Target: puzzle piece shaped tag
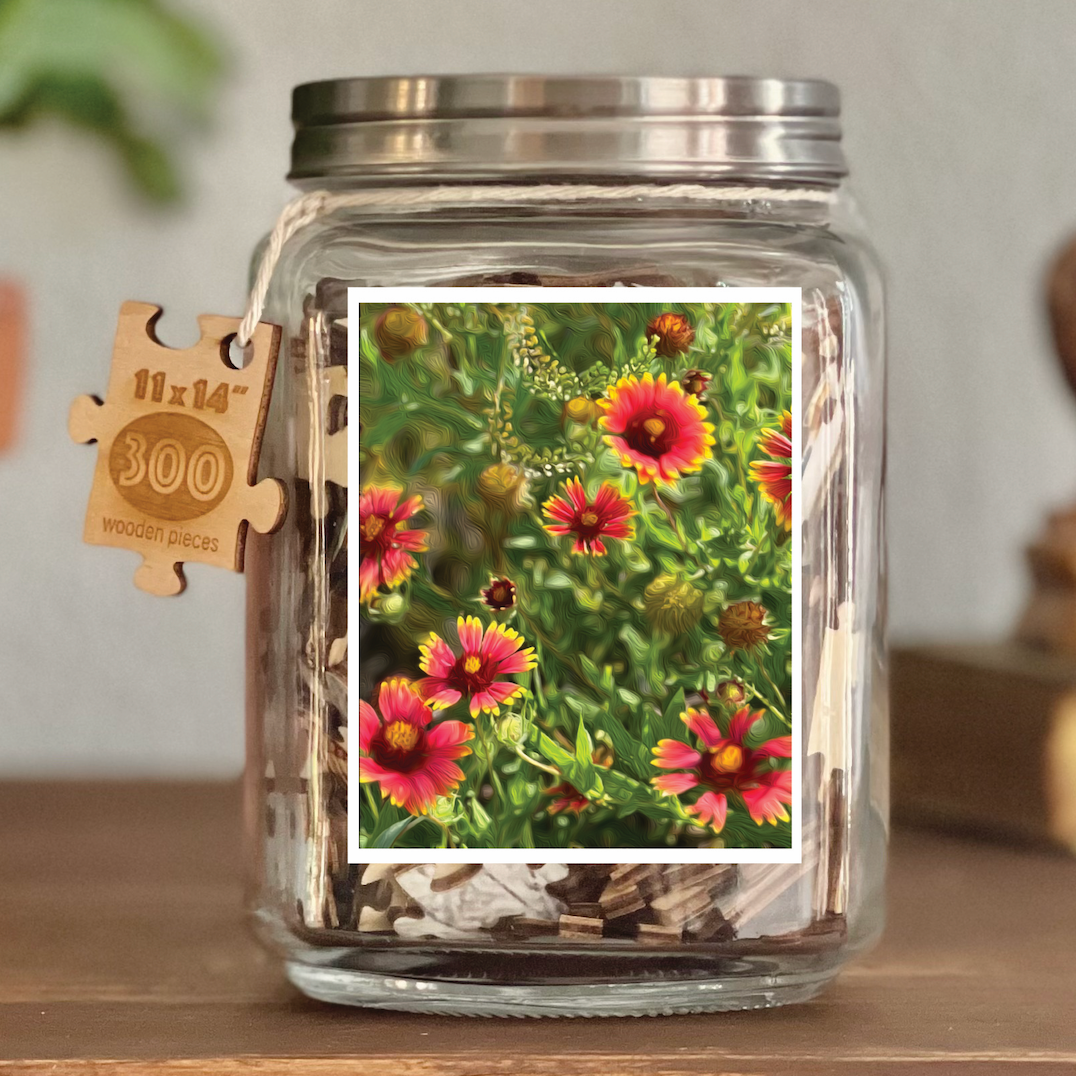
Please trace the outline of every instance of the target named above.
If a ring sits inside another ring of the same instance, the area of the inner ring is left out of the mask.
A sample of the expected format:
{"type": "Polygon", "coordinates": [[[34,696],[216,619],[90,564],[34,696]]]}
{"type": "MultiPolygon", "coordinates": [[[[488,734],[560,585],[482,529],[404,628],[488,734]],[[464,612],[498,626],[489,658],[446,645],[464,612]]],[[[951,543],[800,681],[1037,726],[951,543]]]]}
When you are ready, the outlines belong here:
{"type": "Polygon", "coordinates": [[[135,574],[135,585],[155,595],[175,595],[185,588],[182,562],[202,562],[242,572],[247,523],[260,533],[270,533],[282,523],[286,509],[285,486],[274,478],[254,482],[280,342],[280,327],[259,323],[251,340],[252,361],[240,371],[227,362],[228,348],[238,328],[239,320],[213,315],[199,316],[201,339],[189,349],[171,349],[158,342],[153,329],[162,309],[149,303],[127,302],[121,307],[106,401],[82,395],[71,404],[68,429],[75,442],[98,442],[98,456],[84,530],[85,542],[141,552],[144,561],[135,574]]]}

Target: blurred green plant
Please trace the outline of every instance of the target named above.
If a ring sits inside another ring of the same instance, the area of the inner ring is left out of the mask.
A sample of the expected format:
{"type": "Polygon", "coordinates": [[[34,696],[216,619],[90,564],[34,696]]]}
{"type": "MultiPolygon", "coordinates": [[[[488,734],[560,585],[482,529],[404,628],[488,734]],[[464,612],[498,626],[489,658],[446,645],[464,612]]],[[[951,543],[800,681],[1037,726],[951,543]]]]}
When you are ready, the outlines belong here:
{"type": "Polygon", "coordinates": [[[25,128],[45,117],[56,116],[104,140],[115,149],[136,189],[151,200],[164,203],[176,200],[182,191],[177,165],[168,148],[179,129],[204,124],[223,65],[222,53],[208,32],[156,0],[0,0],[0,128],[25,128]]]}

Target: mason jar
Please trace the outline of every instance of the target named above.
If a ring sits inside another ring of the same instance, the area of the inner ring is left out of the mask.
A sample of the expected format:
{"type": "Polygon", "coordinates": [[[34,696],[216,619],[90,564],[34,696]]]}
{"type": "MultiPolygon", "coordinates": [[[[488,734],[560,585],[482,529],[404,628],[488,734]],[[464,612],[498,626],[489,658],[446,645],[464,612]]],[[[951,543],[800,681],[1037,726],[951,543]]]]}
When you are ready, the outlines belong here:
{"type": "Polygon", "coordinates": [[[275,535],[248,535],[248,812],[252,909],[260,934],[305,994],[337,1003],[450,1013],[516,1015],[652,1014],[764,1007],[809,999],[881,931],[888,799],[883,503],[884,397],[882,300],[879,270],[848,193],[836,88],[823,82],[751,78],[555,78],[484,76],[334,79],[295,89],[291,180],[301,192],[322,192],[279,250],[263,317],[284,327],[284,341],[264,440],[262,471],[289,484],[289,518],[275,535]],[[668,486],[616,442],[614,369],[641,362],[622,392],[663,393],[699,432],[698,457],[668,486]],[[528,404],[479,406],[462,324],[481,341],[504,335],[509,386],[530,378],[528,404]],[[650,299],[671,289],[798,288],[799,310],[714,296],[689,309],[650,299]],[[557,847],[597,848],[606,828],[654,838],[654,859],[558,860],[557,847]],[[605,483],[573,486],[571,451],[615,443],[624,468],[605,483]],[[496,698],[462,683],[489,645],[512,656],[496,698]],[[504,302],[436,307],[413,295],[425,288],[503,288],[504,302]],[[545,306],[517,288],[606,289],[610,307],[545,306]],[[367,844],[398,859],[348,862],[348,801],[368,812],[367,844]],[[499,842],[534,850],[535,863],[492,863],[476,833],[510,815],[499,842]],[[799,591],[798,632],[777,630],[777,572],[799,591]],[[641,540],[644,534],[710,558],[691,574],[641,540]],[[350,324],[348,288],[389,290],[350,324]],[[733,488],[728,529],[704,523],[709,502],[733,488]],[[473,861],[427,862],[431,847],[474,849],[473,861]],[[616,794],[631,780],[643,814],[617,813],[616,794]],[[647,781],[672,768],[654,728],[677,746],[678,780],[647,781]],[[359,474],[347,469],[348,421],[359,425],[359,474]],[[645,813],[652,793],[699,784],[645,813]],[[677,848],[720,850],[711,863],[676,855],[677,848]],[[799,485],[794,528],[788,499],[794,467],[799,485]],[[553,449],[520,449],[536,429],[553,449]],[[433,784],[401,778],[403,758],[433,784]],[[605,531],[579,530],[601,508],[605,531]],[[349,602],[349,566],[365,580],[349,602]],[[376,756],[374,777],[348,781],[376,756]],[[731,854],[746,839],[756,855],[731,854]],[[682,675],[690,648],[695,678],[682,675]]]}

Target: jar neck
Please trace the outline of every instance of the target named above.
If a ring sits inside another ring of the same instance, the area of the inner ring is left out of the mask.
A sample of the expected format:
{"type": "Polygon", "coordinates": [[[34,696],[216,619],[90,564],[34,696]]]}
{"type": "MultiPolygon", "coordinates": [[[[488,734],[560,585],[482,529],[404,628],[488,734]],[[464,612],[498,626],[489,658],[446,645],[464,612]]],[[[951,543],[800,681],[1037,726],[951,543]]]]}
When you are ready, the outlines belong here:
{"type": "Polygon", "coordinates": [[[644,182],[611,179],[601,184],[554,179],[547,182],[516,183],[510,176],[495,181],[482,177],[470,182],[380,185],[339,178],[303,181],[295,184],[305,195],[323,191],[332,212],[391,218],[465,213],[469,216],[565,217],[610,218],[671,216],[792,222],[825,226],[846,197],[843,186],[804,183],[762,184],[743,182],[671,182],[658,178],[644,182]]]}

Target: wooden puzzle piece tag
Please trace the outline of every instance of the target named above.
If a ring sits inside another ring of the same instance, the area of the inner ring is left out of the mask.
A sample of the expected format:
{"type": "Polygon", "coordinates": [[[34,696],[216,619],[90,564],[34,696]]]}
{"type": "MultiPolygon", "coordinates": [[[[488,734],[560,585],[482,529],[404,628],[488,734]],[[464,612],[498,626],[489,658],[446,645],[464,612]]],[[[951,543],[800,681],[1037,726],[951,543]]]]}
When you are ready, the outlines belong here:
{"type": "Polygon", "coordinates": [[[259,322],[251,338],[252,360],[238,370],[226,358],[240,321],[210,314],[198,317],[202,337],[191,349],[172,349],[159,343],[153,329],[162,312],[160,306],[128,301],[121,306],[106,400],[81,395],[71,404],[68,429],[75,442],[98,442],[98,455],[84,529],[85,542],[137,551],[144,557],[134,581],[143,590],[156,595],[175,595],[185,588],[182,562],[199,562],[242,571],[247,524],[260,533],[270,533],[282,523],[286,508],[285,487],[274,478],[256,482],[258,460],[280,342],[281,328],[259,322]]]}

